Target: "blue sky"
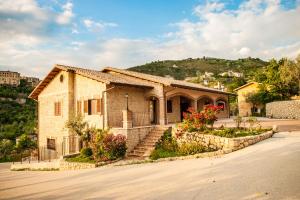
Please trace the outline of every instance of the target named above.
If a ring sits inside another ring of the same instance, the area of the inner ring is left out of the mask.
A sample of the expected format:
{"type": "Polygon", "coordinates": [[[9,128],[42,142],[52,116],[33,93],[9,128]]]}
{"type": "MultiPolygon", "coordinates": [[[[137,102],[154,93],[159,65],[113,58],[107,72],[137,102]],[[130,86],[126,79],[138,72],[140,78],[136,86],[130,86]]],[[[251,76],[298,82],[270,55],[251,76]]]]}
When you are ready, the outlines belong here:
{"type": "Polygon", "coordinates": [[[225,1],[217,0],[112,0],[20,0],[0,0],[0,66],[0,70],[17,70],[24,74],[42,77],[57,63],[100,69],[105,66],[113,66],[124,68],[158,60],[208,56],[232,59],[251,56],[265,59],[286,57],[295,58],[300,52],[300,1],[294,0],[229,0],[225,1]]]}

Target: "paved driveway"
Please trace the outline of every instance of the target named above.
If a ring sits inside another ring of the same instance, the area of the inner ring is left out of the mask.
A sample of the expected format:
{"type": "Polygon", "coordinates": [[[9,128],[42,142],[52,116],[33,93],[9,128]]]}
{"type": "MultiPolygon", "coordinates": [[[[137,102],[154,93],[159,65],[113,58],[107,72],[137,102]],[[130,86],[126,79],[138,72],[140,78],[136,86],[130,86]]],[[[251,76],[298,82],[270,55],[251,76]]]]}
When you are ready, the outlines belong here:
{"type": "Polygon", "coordinates": [[[272,138],[241,150],[218,158],[209,158],[144,164],[115,167],[105,167],[93,169],[77,171],[29,172],[9,172],[6,164],[0,165],[0,199],[121,199],[201,199],[205,200],[216,199],[228,199],[232,200],[239,199],[300,199],[300,132],[292,132],[288,133],[278,133],[272,138]]]}

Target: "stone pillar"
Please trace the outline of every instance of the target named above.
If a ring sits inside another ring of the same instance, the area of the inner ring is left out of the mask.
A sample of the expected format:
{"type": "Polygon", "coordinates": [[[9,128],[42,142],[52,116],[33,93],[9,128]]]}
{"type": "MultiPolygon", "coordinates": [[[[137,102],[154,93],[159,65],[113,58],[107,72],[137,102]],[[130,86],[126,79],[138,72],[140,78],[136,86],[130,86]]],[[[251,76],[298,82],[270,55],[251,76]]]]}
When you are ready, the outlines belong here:
{"type": "Polygon", "coordinates": [[[123,112],[123,128],[125,129],[132,128],[133,126],[132,112],[129,110],[125,110],[121,111],[123,112]]]}
{"type": "Polygon", "coordinates": [[[197,100],[194,100],[194,108],[196,112],[198,110],[197,105],[197,100]]]}
{"type": "Polygon", "coordinates": [[[166,99],[165,94],[164,96],[159,98],[159,121],[160,123],[158,124],[162,125],[166,125],[166,99]]]}

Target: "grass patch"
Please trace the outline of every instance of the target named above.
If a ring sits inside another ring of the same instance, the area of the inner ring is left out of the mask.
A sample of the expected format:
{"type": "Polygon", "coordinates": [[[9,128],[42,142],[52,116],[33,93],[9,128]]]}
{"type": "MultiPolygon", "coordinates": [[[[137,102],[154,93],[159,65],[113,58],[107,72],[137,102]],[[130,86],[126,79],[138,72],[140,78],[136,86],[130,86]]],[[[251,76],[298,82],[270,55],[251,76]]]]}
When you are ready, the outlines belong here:
{"type": "Polygon", "coordinates": [[[200,144],[195,142],[178,145],[176,139],[172,137],[171,133],[168,131],[166,131],[156,145],[155,151],[154,149],[150,155],[150,159],[155,160],[162,158],[172,157],[185,156],[192,155],[200,153],[215,151],[215,149],[210,149],[212,148],[205,147],[200,144]]]}
{"type": "Polygon", "coordinates": [[[253,136],[261,134],[267,131],[272,130],[270,129],[255,129],[251,130],[244,128],[225,128],[221,129],[207,130],[202,133],[207,134],[209,134],[222,137],[231,138],[242,137],[249,136],[253,136]]]}
{"type": "Polygon", "coordinates": [[[173,151],[167,150],[160,148],[159,149],[155,149],[154,152],[153,150],[150,156],[150,159],[155,160],[159,159],[160,158],[174,157],[179,156],[178,153],[173,151]]]}
{"type": "Polygon", "coordinates": [[[64,159],[68,162],[77,162],[88,163],[95,164],[95,160],[94,160],[90,157],[85,157],[81,155],[78,156],[64,159]]]}

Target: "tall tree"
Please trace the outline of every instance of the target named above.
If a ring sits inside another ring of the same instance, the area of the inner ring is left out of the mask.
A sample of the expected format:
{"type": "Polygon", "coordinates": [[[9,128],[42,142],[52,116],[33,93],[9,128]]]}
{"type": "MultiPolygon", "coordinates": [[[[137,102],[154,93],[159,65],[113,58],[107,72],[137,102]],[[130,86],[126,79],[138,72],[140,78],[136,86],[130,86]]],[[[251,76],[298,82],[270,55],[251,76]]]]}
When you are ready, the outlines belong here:
{"type": "Polygon", "coordinates": [[[291,89],[298,90],[298,94],[300,95],[300,54],[295,61],[291,60],[285,59],[282,66],[280,68],[280,77],[281,79],[286,85],[291,87],[291,89]]]}

